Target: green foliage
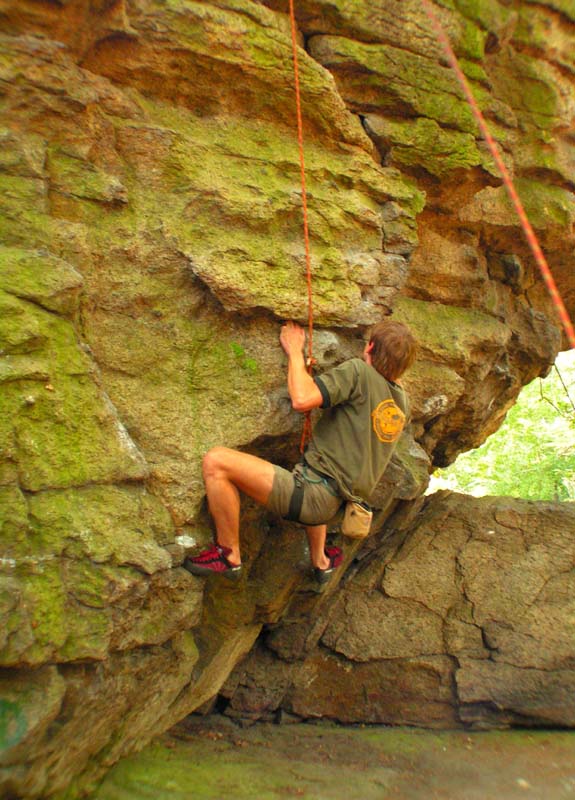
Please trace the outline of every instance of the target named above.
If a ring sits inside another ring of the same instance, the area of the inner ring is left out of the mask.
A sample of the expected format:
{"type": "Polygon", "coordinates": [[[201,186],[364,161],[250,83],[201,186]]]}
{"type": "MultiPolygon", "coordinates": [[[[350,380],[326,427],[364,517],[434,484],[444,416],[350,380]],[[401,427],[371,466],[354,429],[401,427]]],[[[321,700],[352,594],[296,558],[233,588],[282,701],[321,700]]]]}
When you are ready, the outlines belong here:
{"type": "Polygon", "coordinates": [[[523,390],[516,404],[509,412],[502,426],[482,447],[462,455],[449,468],[435,471],[430,489],[448,488],[479,496],[487,494],[512,496],[532,500],[562,501],[575,499],[575,352],[571,351],[560,356],[549,376],[545,380],[536,379],[523,390]]]}

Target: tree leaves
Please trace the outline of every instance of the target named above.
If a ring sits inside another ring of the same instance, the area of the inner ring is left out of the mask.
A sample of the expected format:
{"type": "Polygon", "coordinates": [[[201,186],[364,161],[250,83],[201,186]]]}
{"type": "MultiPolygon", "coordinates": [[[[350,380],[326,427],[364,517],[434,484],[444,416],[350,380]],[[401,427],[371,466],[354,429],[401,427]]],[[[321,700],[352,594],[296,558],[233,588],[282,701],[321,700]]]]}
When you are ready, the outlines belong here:
{"type": "Polygon", "coordinates": [[[477,496],[488,495],[504,495],[533,500],[566,501],[575,499],[575,354],[574,350],[559,355],[555,368],[546,379],[536,379],[522,391],[515,406],[511,409],[499,430],[488,439],[482,447],[462,455],[449,468],[435,471],[430,484],[430,492],[440,488],[453,489],[477,496]]]}

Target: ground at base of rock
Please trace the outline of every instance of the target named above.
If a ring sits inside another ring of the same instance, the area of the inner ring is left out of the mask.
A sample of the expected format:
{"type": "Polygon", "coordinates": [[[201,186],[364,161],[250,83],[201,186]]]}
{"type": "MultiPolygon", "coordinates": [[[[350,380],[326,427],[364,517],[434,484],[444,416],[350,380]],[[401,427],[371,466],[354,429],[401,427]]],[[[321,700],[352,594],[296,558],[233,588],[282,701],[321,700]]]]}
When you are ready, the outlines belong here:
{"type": "Polygon", "coordinates": [[[376,726],[344,727],[326,723],[275,725],[266,723],[243,728],[224,718],[191,716],[139,753],[120,762],[110,772],[90,800],[142,800],[146,798],[178,800],[262,800],[295,797],[305,800],[511,800],[570,800],[575,797],[575,732],[532,730],[476,732],[454,731],[431,732],[427,730],[376,726]]]}

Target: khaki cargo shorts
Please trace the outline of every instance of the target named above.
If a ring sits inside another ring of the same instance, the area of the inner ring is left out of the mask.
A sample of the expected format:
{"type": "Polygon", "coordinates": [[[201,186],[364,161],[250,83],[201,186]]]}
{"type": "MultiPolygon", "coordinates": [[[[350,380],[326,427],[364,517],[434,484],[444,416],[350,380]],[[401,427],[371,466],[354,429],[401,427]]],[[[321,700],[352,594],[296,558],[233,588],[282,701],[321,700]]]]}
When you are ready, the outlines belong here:
{"type": "Polygon", "coordinates": [[[292,472],[274,464],[274,479],[271,493],[266,506],[273,513],[285,518],[288,514],[293,493],[298,481],[303,487],[303,503],[297,520],[304,525],[318,525],[329,522],[337,513],[344,501],[340,495],[335,493],[331,486],[316,473],[306,466],[298,464],[292,472]]]}

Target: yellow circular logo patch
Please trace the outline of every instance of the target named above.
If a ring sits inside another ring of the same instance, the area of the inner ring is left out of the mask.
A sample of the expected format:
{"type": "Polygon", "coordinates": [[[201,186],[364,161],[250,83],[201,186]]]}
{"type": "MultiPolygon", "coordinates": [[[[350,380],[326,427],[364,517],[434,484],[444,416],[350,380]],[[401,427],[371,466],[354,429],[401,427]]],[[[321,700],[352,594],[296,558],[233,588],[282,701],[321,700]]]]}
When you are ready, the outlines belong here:
{"type": "Polygon", "coordinates": [[[399,437],[405,424],[405,416],[401,409],[390,399],[381,402],[372,413],[373,425],[374,431],[381,442],[388,443],[396,441],[399,437]]]}

